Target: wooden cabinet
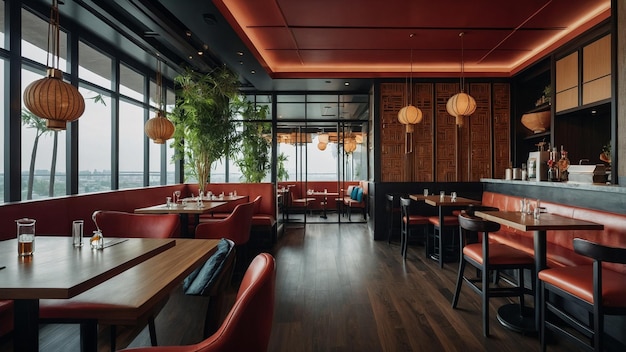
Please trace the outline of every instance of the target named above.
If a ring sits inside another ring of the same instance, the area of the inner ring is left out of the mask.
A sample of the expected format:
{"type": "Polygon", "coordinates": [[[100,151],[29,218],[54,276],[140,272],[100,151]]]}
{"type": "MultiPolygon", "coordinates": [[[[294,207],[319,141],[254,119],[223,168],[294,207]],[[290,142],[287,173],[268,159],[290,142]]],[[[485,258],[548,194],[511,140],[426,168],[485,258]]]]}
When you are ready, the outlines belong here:
{"type": "Polygon", "coordinates": [[[578,50],[556,61],[555,70],[555,85],[556,99],[555,112],[560,112],[598,102],[611,98],[611,38],[610,33],[582,47],[582,50],[578,50]]]}
{"type": "Polygon", "coordinates": [[[556,105],[555,110],[558,112],[573,108],[578,106],[578,83],[579,79],[578,74],[578,52],[574,52],[567,56],[556,61],[556,85],[555,89],[556,95],[556,105]]]}
{"type": "Polygon", "coordinates": [[[584,105],[611,98],[611,36],[609,34],[583,48],[582,75],[582,104],[584,105]]]}

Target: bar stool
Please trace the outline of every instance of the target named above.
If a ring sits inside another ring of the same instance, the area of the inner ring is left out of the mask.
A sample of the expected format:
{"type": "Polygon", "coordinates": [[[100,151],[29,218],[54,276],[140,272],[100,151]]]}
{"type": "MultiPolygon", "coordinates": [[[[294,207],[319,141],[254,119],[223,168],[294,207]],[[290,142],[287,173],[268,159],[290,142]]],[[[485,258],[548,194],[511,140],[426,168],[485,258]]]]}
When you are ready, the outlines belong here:
{"type": "Polygon", "coordinates": [[[462,212],[458,217],[460,226],[459,237],[462,248],[455,292],[452,302],[452,308],[456,309],[463,281],[467,283],[473,290],[481,296],[482,304],[483,336],[489,337],[489,297],[510,297],[515,296],[519,297],[520,311],[524,308],[524,294],[534,292],[534,288],[529,291],[524,286],[524,269],[530,270],[534,278],[534,259],[531,255],[503,244],[489,242],[488,233],[500,230],[499,224],[462,212]],[[495,270],[500,270],[513,269],[518,271],[518,284],[514,287],[489,287],[489,272],[495,270]],[[480,279],[465,276],[464,271],[467,262],[482,272],[480,279]],[[470,243],[468,235],[472,233],[483,233],[479,236],[480,242],[470,243]],[[480,281],[480,287],[475,283],[480,281]]]}
{"type": "Polygon", "coordinates": [[[396,225],[401,218],[400,215],[401,211],[400,206],[400,196],[392,194],[386,194],[386,202],[387,224],[388,237],[387,240],[389,244],[390,244],[394,234],[394,230],[398,228],[396,225]]]}
{"type": "Polygon", "coordinates": [[[411,207],[412,201],[410,198],[400,197],[401,219],[401,250],[402,256],[405,260],[408,246],[408,241],[414,230],[423,229],[423,240],[427,239],[427,232],[429,224],[428,217],[411,213],[411,207]]]}
{"type": "MultiPolygon", "coordinates": [[[[578,238],[574,238],[573,243],[574,252],[594,259],[593,264],[573,267],[563,267],[541,270],[538,275],[541,283],[541,317],[540,336],[542,351],[546,351],[546,328],[566,338],[587,350],[602,351],[605,346],[604,325],[604,315],[619,315],[626,316],[626,275],[622,272],[614,271],[611,263],[626,264],[626,248],[609,247],[578,238]],[[574,316],[571,310],[567,311],[554,302],[548,302],[549,293],[575,303],[576,307],[582,307],[587,313],[588,322],[574,316]],[[565,328],[564,323],[573,329],[565,328]],[[554,314],[547,315],[548,311],[554,314]],[[574,335],[574,330],[579,333],[574,335]]],[[[623,270],[624,266],[620,265],[618,270],[623,270]]]]}

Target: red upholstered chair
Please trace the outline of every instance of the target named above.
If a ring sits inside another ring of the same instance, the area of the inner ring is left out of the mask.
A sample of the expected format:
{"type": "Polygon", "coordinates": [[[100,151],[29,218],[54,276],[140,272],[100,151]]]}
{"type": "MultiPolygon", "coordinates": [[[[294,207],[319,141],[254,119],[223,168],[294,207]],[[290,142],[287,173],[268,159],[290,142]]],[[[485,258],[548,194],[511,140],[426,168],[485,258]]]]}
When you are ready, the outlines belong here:
{"type": "Polygon", "coordinates": [[[489,297],[508,297],[515,296],[519,297],[520,310],[524,308],[524,294],[532,292],[524,288],[524,270],[527,269],[534,273],[534,258],[526,253],[503,244],[495,243],[489,243],[488,234],[499,230],[501,226],[497,223],[488,221],[463,212],[457,216],[461,228],[460,235],[460,241],[463,245],[455,292],[452,303],[452,308],[456,309],[463,281],[467,283],[473,290],[481,295],[482,303],[483,335],[489,337],[489,297]],[[518,285],[513,287],[490,287],[488,274],[492,271],[507,270],[505,269],[518,270],[518,285]],[[467,277],[464,273],[466,264],[469,263],[481,272],[480,280],[467,277]],[[469,233],[479,233],[480,242],[469,243],[468,238],[469,233]],[[474,282],[480,281],[480,287],[474,282]]]}
{"type": "Polygon", "coordinates": [[[196,227],[195,234],[195,238],[210,239],[215,239],[226,238],[232,240],[236,246],[241,246],[247,244],[249,240],[252,220],[254,213],[254,202],[248,202],[237,205],[231,214],[227,218],[214,221],[201,223],[196,227]]]}
{"type": "Polygon", "coordinates": [[[199,343],[186,346],[152,347],[128,349],[123,351],[146,352],[169,351],[192,351],[199,352],[222,351],[267,351],[271,332],[274,308],[275,284],[275,260],[269,253],[261,253],[255,257],[245,273],[234,304],[224,321],[216,333],[199,343]]]}
{"type": "Polygon", "coordinates": [[[179,230],[180,219],[178,215],[174,214],[139,214],[116,211],[98,210],[93,213],[92,218],[97,228],[101,230],[105,238],[110,237],[152,238],[165,238],[176,237],[179,230]]]}
{"type": "Polygon", "coordinates": [[[619,264],[626,264],[626,248],[609,247],[578,238],[574,238],[573,243],[574,252],[594,259],[593,264],[587,265],[552,268],[540,271],[538,275],[541,283],[542,296],[541,303],[541,322],[540,335],[542,350],[546,351],[546,328],[567,338],[586,350],[601,351],[606,347],[604,331],[604,315],[619,315],[626,316],[626,265],[619,264]],[[573,309],[565,310],[562,305],[550,300],[549,293],[564,299],[569,302],[574,302],[576,307],[581,307],[587,312],[586,316],[576,316],[573,309]],[[609,265],[615,265],[609,269],[609,265]],[[621,271],[611,270],[615,268],[621,271]]]}

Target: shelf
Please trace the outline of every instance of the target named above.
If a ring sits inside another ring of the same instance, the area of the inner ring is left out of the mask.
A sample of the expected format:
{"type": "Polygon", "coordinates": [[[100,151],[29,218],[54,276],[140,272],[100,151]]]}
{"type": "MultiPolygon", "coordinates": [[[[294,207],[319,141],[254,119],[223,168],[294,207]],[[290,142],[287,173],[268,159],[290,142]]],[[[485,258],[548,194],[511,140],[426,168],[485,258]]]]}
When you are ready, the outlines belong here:
{"type": "Polygon", "coordinates": [[[544,104],[537,106],[534,108],[526,112],[529,113],[539,112],[543,111],[550,110],[551,106],[551,103],[544,103],[544,104]]]}
{"type": "Polygon", "coordinates": [[[524,137],[524,140],[529,140],[536,139],[542,137],[550,137],[550,131],[545,131],[545,132],[533,134],[528,136],[524,137]]]}

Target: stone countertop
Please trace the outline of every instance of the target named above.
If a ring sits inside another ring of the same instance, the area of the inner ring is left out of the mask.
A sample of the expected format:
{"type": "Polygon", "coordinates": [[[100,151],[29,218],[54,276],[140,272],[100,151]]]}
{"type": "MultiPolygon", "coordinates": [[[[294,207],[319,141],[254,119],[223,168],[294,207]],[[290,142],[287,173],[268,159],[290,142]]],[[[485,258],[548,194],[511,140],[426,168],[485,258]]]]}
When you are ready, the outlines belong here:
{"type": "Polygon", "coordinates": [[[573,189],[583,190],[600,191],[626,194],[626,187],[612,184],[589,183],[567,182],[553,182],[543,181],[539,182],[533,181],[509,180],[499,179],[483,178],[479,180],[484,183],[510,184],[515,185],[528,185],[544,187],[551,187],[573,189]]]}

